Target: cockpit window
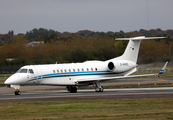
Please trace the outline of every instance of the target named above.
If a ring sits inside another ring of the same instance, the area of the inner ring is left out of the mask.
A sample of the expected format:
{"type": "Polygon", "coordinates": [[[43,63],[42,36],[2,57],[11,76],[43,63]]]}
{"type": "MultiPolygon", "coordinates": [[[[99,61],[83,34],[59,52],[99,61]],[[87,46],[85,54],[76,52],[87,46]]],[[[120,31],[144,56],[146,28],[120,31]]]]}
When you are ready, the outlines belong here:
{"type": "Polygon", "coordinates": [[[34,73],[32,69],[29,69],[29,73],[35,74],[34,73]]]}
{"type": "Polygon", "coordinates": [[[21,69],[20,69],[15,73],[20,73],[21,69]]]}
{"type": "Polygon", "coordinates": [[[27,73],[27,70],[29,69],[20,69],[16,72],[19,73],[27,73]]]}

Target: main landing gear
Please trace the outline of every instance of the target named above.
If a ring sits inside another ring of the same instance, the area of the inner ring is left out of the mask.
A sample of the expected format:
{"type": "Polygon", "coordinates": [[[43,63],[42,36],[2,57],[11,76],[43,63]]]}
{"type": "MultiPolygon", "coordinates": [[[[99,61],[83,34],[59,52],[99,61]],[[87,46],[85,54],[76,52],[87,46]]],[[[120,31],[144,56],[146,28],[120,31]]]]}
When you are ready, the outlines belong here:
{"type": "Polygon", "coordinates": [[[77,88],[74,86],[68,86],[66,87],[69,92],[72,93],[76,93],[77,92],[77,88]]]}
{"type": "Polygon", "coordinates": [[[99,84],[101,83],[97,81],[96,83],[95,81],[95,85],[94,88],[95,86],[95,91],[98,92],[103,92],[104,90],[104,88],[99,84]]]}

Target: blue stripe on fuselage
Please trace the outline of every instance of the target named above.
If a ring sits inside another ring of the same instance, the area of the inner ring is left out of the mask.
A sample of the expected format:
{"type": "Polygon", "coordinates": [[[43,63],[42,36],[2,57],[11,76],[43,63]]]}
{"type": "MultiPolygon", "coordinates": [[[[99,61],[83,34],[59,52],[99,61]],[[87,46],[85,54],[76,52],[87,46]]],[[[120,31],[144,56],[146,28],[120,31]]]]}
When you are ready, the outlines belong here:
{"type": "MultiPolygon", "coordinates": [[[[108,71],[86,71],[82,72],[73,72],[59,73],[48,74],[36,76],[34,77],[30,80],[27,82],[37,80],[37,78],[40,79],[50,78],[57,77],[66,77],[81,76],[96,75],[104,75],[119,74],[123,73],[125,72],[118,73],[116,73],[108,71]]],[[[124,71],[126,72],[128,71],[124,71]]]]}

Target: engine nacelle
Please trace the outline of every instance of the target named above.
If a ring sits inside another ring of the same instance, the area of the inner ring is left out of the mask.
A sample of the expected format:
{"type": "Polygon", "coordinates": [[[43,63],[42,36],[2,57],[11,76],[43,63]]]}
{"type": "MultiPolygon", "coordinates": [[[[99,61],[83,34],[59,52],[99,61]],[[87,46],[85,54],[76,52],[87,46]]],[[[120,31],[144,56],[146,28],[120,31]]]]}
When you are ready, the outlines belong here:
{"type": "Polygon", "coordinates": [[[108,63],[108,67],[109,71],[114,72],[124,72],[134,68],[138,65],[137,64],[131,61],[123,60],[119,60],[117,61],[113,61],[108,63]]]}

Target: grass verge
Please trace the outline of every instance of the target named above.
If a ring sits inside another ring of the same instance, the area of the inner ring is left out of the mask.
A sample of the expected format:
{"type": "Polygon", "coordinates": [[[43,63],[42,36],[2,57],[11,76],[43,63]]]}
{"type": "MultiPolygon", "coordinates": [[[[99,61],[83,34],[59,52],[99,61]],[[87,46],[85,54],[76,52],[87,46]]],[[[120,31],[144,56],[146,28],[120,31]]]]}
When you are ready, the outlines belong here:
{"type": "Polygon", "coordinates": [[[158,83],[156,84],[133,84],[123,85],[109,86],[104,86],[105,89],[113,89],[126,88],[148,88],[161,87],[173,87],[173,84],[171,83],[158,83]]]}
{"type": "Polygon", "coordinates": [[[131,120],[140,119],[158,120],[167,119],[173,119],[173,99],[171,98],[165,98],[161,99],[137,99],[105,100],[90,100],[66,101],[62,101],[32,102],[20,102],[4,103],[0,103],[0,112],[1,120],[5,119],[6,120],[12,120],[10,119],[17,120],[15,119],[20,120],[26,119],[31,120],[40,120],[57,119],[62,120],[67,119],[84,120],[107,119],[111,120],[118,119],[133,119],[131,120]]]}
{"type": "MultiPolygon", "coordinates": [[[[165,73],[158,75],[161,76],[161,78],[169,78],[173,77],[173,71],[169,72],[163,72],[165,73]]],[[[158,74],[156,73],[134,73],[131,75],[135,75],[148,74],[158,74]]],[[[156,76],[152,76],[150,77],[154,77],[156,76]]],[[[147,77],[143,77],[141,78],[145,78],[147,77]]]]}
{"type": "Polygon", "coordinates": [[[12,75],[13,74],[0,74],[0,87],[5,87],[4,83],[6,79],[12,75]]]}

